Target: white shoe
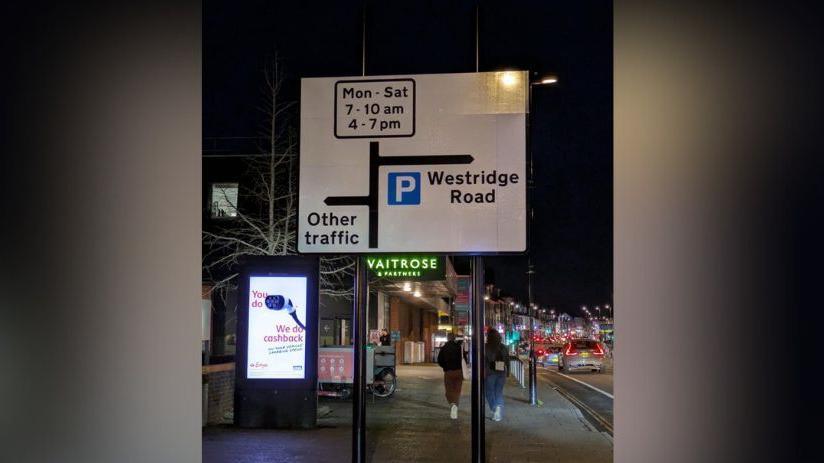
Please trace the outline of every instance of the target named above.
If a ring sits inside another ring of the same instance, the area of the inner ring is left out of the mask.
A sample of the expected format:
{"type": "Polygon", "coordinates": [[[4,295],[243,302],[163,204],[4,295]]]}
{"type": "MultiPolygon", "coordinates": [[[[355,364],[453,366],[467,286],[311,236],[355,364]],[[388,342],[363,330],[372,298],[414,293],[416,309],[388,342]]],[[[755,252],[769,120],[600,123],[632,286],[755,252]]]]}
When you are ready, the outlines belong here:
{"type": "Polygon", "coordinates": [[[453,420],[458,418],[458,407],[455,403],[451,405],[450,418],[453,419],[453,420]]]}
{"type": "Polygon", "coordinates": [[[493,421],[500,421],[502,420],[501,413],[501,408],[500,406],[496,406],[493,417],[493,421]]]}

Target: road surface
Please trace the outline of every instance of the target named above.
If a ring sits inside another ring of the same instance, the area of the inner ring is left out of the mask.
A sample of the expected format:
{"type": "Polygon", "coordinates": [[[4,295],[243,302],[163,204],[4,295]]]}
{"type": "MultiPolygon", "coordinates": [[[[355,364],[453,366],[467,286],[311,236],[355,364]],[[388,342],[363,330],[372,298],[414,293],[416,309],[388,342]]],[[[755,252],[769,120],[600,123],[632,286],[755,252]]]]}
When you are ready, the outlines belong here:
{"type": "Polygon", "coordinates": [[[559,372],[555,366],[546,368],[538,367],[538,373],[539,381],[546,381],[579,408],[584,416],[597,428],[607,432],[612,436],[613,426],[613,408],[614,404],[613,389],[613,375],[611,369],[604,373],[578,372],[571,373],[559,372]]]}

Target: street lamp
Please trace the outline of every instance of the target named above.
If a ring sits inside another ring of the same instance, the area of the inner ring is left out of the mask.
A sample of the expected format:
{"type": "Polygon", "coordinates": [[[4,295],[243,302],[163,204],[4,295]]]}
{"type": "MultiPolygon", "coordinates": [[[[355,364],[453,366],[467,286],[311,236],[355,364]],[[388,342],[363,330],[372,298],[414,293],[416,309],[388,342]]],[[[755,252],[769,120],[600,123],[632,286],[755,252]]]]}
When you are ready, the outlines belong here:
{"type": "Polygon", "coordinates": [[[558,82],[558,80],[557,76],[552,75],[548,75],[543,78],[539,81],[539,84],[544,85],[554,84],[558,82]]]}
{"type": "MultiPolygon", "coordinates": [[[[534,312],[528,311],[530,318],[530,329],[529,378],[529,404],[533,406],[540,404],[537,398],[537,365],[534,342],[535,336],[535,321],[534,312]]],[[[551,75],[547,75],[537,81],[529,82],[528,103],[528,108],[531,113],[532,101],[532,87],[537,86],[551,85],[557,82],[557,76],[551,75]]],[[[535,272],[533,264],[531,262],[531,256],[528,255],[528,284],[529,298],[528,302],[533,310],[535,309],[532,288],[533,276],[535,272]]],[[[529,163],[528,188],[533,188],[534,184],[532,176],[533,168],[531,150],[529,156],[529,163]]],[[[506,79],[509,79],[506,72],[502,77],[502,84],[507,85],[506,79]]],[[[533,216],[533,210],[530,206],[529,215],[531,219],[533,216]]],[[[514,84],[516,80],[512,79],[514,84]]],[[[531,226],[532,220],[529,221],[531,226]]]]}
{"type": "Polygon", "coordinates": [[[536,81],[530,82],[530,86],[548,85],[552,85],[558,83],[558,76],[550,74],[544,76],[536,81]]]}

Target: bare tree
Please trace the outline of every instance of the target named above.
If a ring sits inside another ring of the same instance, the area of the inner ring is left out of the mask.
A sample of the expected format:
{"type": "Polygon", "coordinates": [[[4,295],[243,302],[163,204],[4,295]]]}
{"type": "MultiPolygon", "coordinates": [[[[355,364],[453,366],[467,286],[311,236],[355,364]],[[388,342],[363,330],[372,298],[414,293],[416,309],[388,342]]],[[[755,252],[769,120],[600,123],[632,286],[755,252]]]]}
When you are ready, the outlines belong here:
{"type": "MultiPolygon", "coordinates": [[[[243,256],[262,255],[285,255],[296,254],[297,222],[297,183],[296,167],[297,135],[293,126],[284,122],[288,113],[295,105],[294,101],[282,102],[279,98],[284,80],[282,68],[277,56],[264,72],[266,82],[264,103],[261,108],[267,116],[267,123],[262,137],[269,145],[260,147],[261,156],[249,157],[247,177],[251,182],[240,184],[237,201],[223,189],[219,189],[224,202],[235,215],[233,220],[225,222],[218,231],[203,231],[203,240],[207,248],[204,258],[204,270],[210,275],[217,273],[226,274],[226,269],[234,269],[243,256]]],[[[355,262],[349,257],[338,257],[320,258],[320,293],[325,296],[351,298],[352,289],[350,280],[355,262]]],[[[230,273],[216,282],[212,290],[220,290],[225,302],[226,290],[236,287],[237,272],[230,273]]]]}

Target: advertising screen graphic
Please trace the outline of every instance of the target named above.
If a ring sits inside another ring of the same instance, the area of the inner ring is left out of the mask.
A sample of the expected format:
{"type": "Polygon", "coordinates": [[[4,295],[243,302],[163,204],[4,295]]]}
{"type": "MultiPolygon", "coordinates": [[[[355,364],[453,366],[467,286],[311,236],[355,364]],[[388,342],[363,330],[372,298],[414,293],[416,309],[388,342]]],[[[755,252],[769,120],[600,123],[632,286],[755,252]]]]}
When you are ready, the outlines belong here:
{"type": "Polygon", "coordinates": [[[306,344],[305,327],[306,319],[307,277],[255,276],[250,276],[249,281],[249,303],[247,361],[247,379],[305,379],[306,370],[306,344]]]}

